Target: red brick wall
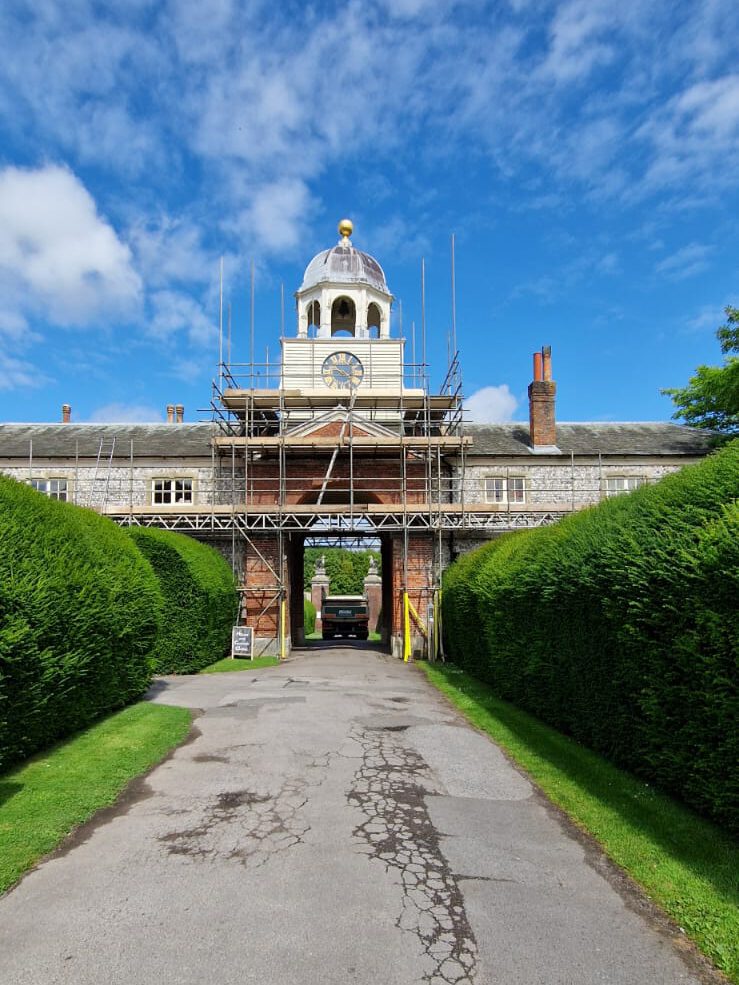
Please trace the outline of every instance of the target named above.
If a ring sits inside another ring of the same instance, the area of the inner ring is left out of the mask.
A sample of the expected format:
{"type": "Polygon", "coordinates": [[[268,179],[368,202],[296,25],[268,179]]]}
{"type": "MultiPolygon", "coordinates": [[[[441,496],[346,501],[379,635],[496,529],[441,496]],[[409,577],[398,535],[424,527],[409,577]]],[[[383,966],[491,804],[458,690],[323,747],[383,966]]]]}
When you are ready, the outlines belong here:
{"type": "MultiPolygon", "coordinates": [[[[355,457],[353,471],[355,495],[359,503],[361,494],[371,502],[393,504],[402,502],[400,462],[396,459],[355,457]]],[[[295,505],[315,497],[324,481],[330,458],[323,457],[295,458],[288,461],[285,478],[286,504],[295,505]]],[[[250,465],[248,471],[249,505],[272,505],[277,502],[279,490],[279,467],[275,461],[262,461],[250,465]]],[[[426,480],[424,464],[409,461],[406,471],[407,502],[420,503],[425,501],[426,480]]],[[[350,469],[348,456],[342,454],[336,460],[328,487],[333,493],[345,493],[348,498],[350,469]]]]}
{"type": "Polygon", "coordinates": [[[278,537],[268,536],[254,539],[253,543],[246,543],[244,550],[244,578],[246,591],[245,600],[246,604],[245,623],[255,628],[254,637],[277,637],[279,628],[279,601],[276,597],[278,589],[278,580],[274,572],[279,573],[278,537]],[[275,569],[270,571],[270,565],[275,569]]]}
{"type": "MultiPolygon", "coordinates": [[[[408,539],[408,556],[406,570],[407,576],[406,585],[410,600],[425,625],[427,606],[433,599],[432,589],[434,573],[434,543],[432,534],[426,535],[410,535],[408,539]]],[[[404,575],[403,554],[403,537],[395,537],[393,545],[393,634],[399,636],[403,634],[403,579],[404,575]]],[[[415,623],[411,622],[412,634],[418,633],[415,623]]]]}

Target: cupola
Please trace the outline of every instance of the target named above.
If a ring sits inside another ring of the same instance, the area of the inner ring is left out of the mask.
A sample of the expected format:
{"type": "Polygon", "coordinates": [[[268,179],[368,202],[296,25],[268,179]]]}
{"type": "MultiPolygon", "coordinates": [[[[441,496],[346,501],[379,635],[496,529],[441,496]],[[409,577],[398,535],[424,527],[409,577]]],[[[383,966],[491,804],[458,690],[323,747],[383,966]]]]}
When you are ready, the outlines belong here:
{"type": "Polygon", "coordinates": [[[375,258],[355,248],[350,239],[353,229],[352,221],[343,218],[338,227],[341,238],[335,246],[316,255],[307,266],[300,289],[296,293],[298,316],[298,337],[326,338],[349,335],[356,338],[389,337],[392,298],[381,266],[375,258]]]}

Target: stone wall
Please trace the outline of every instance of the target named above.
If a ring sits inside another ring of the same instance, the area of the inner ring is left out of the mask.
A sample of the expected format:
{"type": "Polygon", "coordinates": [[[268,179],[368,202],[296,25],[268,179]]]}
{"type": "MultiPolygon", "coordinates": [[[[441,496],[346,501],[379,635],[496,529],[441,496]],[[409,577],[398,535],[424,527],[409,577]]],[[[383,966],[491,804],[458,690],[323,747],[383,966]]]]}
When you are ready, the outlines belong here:
{"type": "Polygon", "coordinates": [[[96,470],[94,463],[75,466],[74,461],[64,460],[52,462],[41,460],[20,467],[16,465],[0,467],[3,473],[24,482],[32,478],[61,478],[67,480],[68,500],[82,506],[100,507],[104,505],[127,507],[153,504],[153,482],[157,479],[191,479],[193,483],[193,503],[210,505],[216,495],[215,502],[230,503],[230,473],[221,475],[214,485],[211,463],[160,462],[149,464],[134,463],[133,468],[127,463],[116,461],[110,468],[103,461],[96,470]]]}
{"type": "Polygon", "coordinates": [[[455,494],[458,500],[463,495],[466,504],[485,504],[485,479],[495,477],[506,479],[523,476],[525,485],[525,503],[532,505],[559,505],[563,507],[592,505],[606,498],[607,482],[608,477],[624,476],[640,478],[648,483],[656,482],[666,475],[679,470],[681,465],[650,462],[626,462],[619,464],[580,463],[576,460],[573,468],[570,460],[564,457],[556,463],[544,463],[527,459],[520,463],[501,465],[492,461],[488,464],[467,464],[463,491],[461,481],[455,481],[455,494]]]}

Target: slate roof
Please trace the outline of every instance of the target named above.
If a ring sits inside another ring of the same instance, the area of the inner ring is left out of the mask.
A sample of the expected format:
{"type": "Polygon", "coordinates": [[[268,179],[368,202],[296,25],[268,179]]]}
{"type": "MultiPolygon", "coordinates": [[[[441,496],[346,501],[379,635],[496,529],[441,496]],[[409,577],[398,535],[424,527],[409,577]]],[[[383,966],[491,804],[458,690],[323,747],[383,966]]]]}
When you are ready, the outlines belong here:
{"type": "Polygon", "coordinates": [[[210,440],[216,426],[210,423],[164,424],[0,424],[0,459],[18,457],[27,459],[29,455],[29,442],[33,442],[33,458],[74,458],[77,442],[81,458],[97,458],[101,439],[104,443],[103,456],[106,460],[110,455],[112,439],[116,439],[114,458],[128,458],[130,454],[130,443],[133,439],[135,456],[183,458],[204,457],[211,458],[210,440]]]}
{"type": "MultiPolygon", "coordinates": [[[[76,442],[81,458],[96,458],[103,439],[103,458],[109,457],[112,439],[116,439],[115,458],[128,458],[132,439],[135,457],[170,458],[211,458],[210,440],[218,426],[208,422],[177,424],[0,424],[0,459],[15,458],[28,459],[30,440],[35,458],[74,458],[76,442]]],[[[670,423],[597,423],[562,423],[557,425],[557,446],[562,454],[633,456],[702,456],[711,450],[713,433],[670,423]]],[[[515,422],[506,424],[486,424],[466,425],[465,432],[473,441],[467,456],[520,456],[535,460],[529,445],[529,432],[525,424],[515,422]]]]}
{"type": "MultiPolygon", "coordinates": [[[[562,454],[589,455],[647,456],[672,455],[705,455],[712,447],[713,432],[665,422],[586,422],[566,423],[557,423],[557,446],[562,454]]],[[[465,426],[465,432],[472,440],[472,447],[468,455],[524,456],[533,458],[530,447],[528,426],[516,422],[505,424],[473,424],[465,426]]]]}

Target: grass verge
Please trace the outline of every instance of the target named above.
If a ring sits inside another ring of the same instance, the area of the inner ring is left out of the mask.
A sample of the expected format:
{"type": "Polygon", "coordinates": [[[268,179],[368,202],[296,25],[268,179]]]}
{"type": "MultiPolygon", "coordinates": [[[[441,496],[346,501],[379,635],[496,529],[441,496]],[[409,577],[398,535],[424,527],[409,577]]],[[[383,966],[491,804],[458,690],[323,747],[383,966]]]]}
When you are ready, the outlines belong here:
{"type": "Polygon", "coordinates": [[[594,836],[608,856],[644,888],[646,894],[662,908],[732,982],[739,983],[739,847],[729,836],[685,807],[494,695],[489,687],[454,666],[418,662],[432,683],[463,712],[470,722],[491,736],[525,771],[553,803],[563,809],[578,826],[594,836]]]}
{"type": "Polygon", "coordinates": [[[76,735],[39,754],[0,778],[0,893],[8,889],[42,857],[52,851],[73,828],[88,819],[99,809],[113,803],[125,785],[160,760],[187,736],[191,720],[190,710],[141,702],[114,714],[76,735]]]}
{"type": "Polygon", "coordinates": [[[278,658],[273,656],[265,656],[252,659],[232,658],[224,658],[208,666],[200,671],[201,674],[207,674],[240,671],[259,669],[260,668],[274,666],[280,662],[278,658]]]}

